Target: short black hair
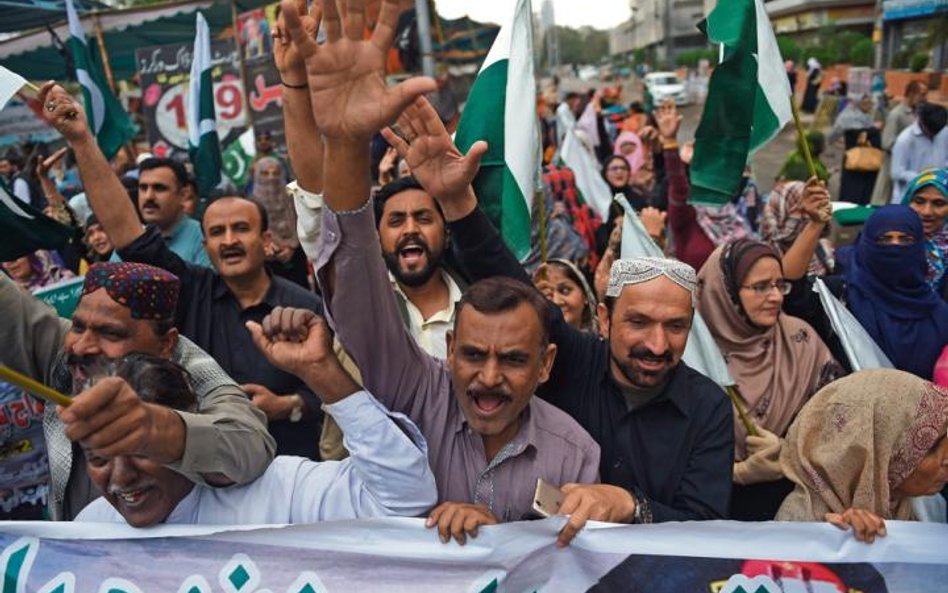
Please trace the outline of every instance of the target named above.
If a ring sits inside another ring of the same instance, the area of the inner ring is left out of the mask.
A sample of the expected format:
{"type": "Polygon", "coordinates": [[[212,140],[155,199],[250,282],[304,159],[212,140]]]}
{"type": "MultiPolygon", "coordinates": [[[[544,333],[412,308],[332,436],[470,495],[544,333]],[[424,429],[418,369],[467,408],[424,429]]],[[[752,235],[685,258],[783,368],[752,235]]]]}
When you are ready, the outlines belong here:
{"type": "Polygon", "coordinates": [[[525,302],[536,312],[541,328],[540,345],[543,349],[549,344],[552,321],[551,304],[541,293],[532,286],[507,277],[492,277],[475,282],[466,290],[457,306],[454,324],[455,333],[463,309],[468,306],[477,311],[486,314],[507,312],[516,308],[525,302]]]}
{"type": "Polygon", "coordinates": [[[181,411],[195,411],[197,407],[197,398],[191,387],[188,372],[174,361],[153,355],[141,353],[131,353],[120,360],[115,374],[126,380],[144,402],[153,403],[181,411]]]}
{"type": "MultiPolygon", "coordinates": [[[[397,179],[383,186],[376,191],[374,198],[374,208],[376,227],[381,224],[385,203],[394,196],[405,191],[413,190],[426,191],[417,180],[412,176],[406,176],[397,179]]],[[[438,201],[432,197],[436,209],[443,221],[445,219],[444,214],[438,201]]]]}
{"type": "Polygon", "coordinates": [[[188,174],[183,164],[171,158],[151,157],[144,160],[139,166],[140,172],[166,167],[172,170],[176,179],[179,188],[183,187],[187,184],[188,174]]]}
{"type": "Polygon", "coordinates": [[[226,199],[232,199],[243,200],[251,203],[257,208],[261,222],[261,233],[269,230],[269,215],[264,205],[254,198],[237,194],[222,192],[216,192],[206,206],[203,213],[201,222],[203,227],[207,212],[211,205],[218,201],[226,199]]]}
{"type": "Polygon", "coordinates": [[[918,106],[917,111],[918,122],[923,126],[925,131],[933,136],[938,134],[945,127],[948,120],[948,110],[944,107],[940,105],[926,102],[918,106]]]}

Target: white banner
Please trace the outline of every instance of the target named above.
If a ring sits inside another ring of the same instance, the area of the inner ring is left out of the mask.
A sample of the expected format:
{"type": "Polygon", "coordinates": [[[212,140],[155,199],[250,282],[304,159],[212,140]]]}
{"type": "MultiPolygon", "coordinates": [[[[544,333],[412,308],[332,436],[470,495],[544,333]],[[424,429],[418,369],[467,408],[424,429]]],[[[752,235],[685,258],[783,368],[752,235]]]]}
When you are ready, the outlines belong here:
{"type": "Polygon", "coordinates": [[[948,525],[888,522],[888,535],[872,544],[857,543],[850,534],[827,524],[700,522],[637,526],[591,525],[568,548],[558,549],[553,542],[564,518],[541,521],[512,523],[484,528],[466,545],[442,544],[421,519],[393,519],[335,522],[289,527],[216,527],[167,526],[137,530],[123,525],[34,522],[0,522],[0,563],[5,575],[1,593],[319,593],[377,591],[445,592],[626,591],[689,593],[915,593],[944,591],[948,576],[948,525]]]}

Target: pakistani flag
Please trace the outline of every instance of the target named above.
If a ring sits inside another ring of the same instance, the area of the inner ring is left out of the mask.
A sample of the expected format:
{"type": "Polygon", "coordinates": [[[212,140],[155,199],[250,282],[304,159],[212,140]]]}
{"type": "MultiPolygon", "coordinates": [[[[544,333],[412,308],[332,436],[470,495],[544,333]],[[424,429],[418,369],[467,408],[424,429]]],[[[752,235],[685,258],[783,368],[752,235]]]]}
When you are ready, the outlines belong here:
{"type": "Polygon", "coordinates": [[[78,237],[78,231],[55,221],[29,205],[24,203],[13,197],[4,184],[0,181],[0,235],[3,239],[0,243],[0,261],[11,261],[40,249],[55,249],[63,247],[72,239],[78,237]]]}
{"type": "Polygon", "coordinates": [[[199,196],[208,197],[221,180],[222,156],[216,126],[214,102],[209,28],[201,12],[196,14],[196,31],[190,75],[187,108],[187,119],[189,139],[189,155],[195,171],[199,196]]]}
{"type": "Polygon", "coordinates": [[[0,109],[2,109],[6,104],[21,88],[27,84],[27,81],[17,74],[0,65],[0,109]]]}
{"type": "Polygon", "coordinates": [[[66,7],[70,36],[67,43],[72,55],[76,70],[75,75],[82,88],[84,103],[90,128],[96,137],[98,145],[107,158],[112,158],[121,147],[137,134],[137,128],[109,88],[102,73],[93,59],[93,54],[86,40],[84,31],[73,4],[72,0],[66,0],[66,7]]]}
{"type": "Polygon", "coordinates": [[[813,289],[819,296],[823,309],[826,313],[834,332],[838,337],[849,362],[853,372],[865,369],[880,368],[893,368],[892,363],[854,315],[847,308],[842,302],[835,297],[821,278],[816,278],[813,289]]]}
{"type": "Polygon", "coordinates": [[[530,251],[531,223],[530,214],[539,171],[541,146],[535,104],[535,79],[533,67],[532,12],[530,0],[516,0],[512,19],[502,26],[475,80],[460,120],[455,140],[460,150],[465,154],[476,141],[485,140],[489,147],[473,185],[481,206],[500,231],[506,243],[519,258],[525,258],[530,251]]]}
{"type": "Polygon", "coordinates": [[[700,124],[697,130],[690,175],[693,202],[717,205],[724,204],[737,193],[744,168],[750,155],[773,138],[792,117],[789,83],[771,25],[761,0],[719,0],[717,6],[699,26],[711,42],[720,44],[721,58],[710,79],[709,89],[700,124]]]}
{"type": "Polygon", "coordinates": [[[251,177],[251,167],[256,152],[254,130],[251,126],[222,151],[222,172],[233,184],[239,188],[246,186],[251,177]]]}

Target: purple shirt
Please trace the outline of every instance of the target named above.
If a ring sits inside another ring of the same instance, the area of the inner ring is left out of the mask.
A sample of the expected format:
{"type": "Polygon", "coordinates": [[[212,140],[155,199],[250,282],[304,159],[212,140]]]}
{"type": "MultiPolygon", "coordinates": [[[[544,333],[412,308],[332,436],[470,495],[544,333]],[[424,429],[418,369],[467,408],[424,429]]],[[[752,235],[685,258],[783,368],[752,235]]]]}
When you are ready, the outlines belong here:
{"type": "Polygon", "coordinates": [[[488,463],[481,436],[471,430],[455,397],[450,373],[444,363],[422,352],[403,324],[382,256],[371,201],[359,211],[339,214],[323,209],[321,245],[315,267],[324,299],[325,314],[336,334],[361,371],[365,388],[389,409],[406,415],[415,422],[428,442],[429,458],[438,486],[438,501],[485,503],[500,521],[520,520],[530,513],[537,477],[557,486],[570,482],[598,483],[599,446],[568,414],[534,396],[524,412],[518,435],[488,463]]]}

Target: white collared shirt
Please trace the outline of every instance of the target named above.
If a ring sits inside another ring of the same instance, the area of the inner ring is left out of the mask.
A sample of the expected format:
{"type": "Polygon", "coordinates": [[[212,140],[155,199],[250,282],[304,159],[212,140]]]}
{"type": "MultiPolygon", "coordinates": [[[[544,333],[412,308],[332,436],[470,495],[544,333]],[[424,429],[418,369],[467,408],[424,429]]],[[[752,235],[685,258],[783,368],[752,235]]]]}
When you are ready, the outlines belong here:
{"type": "Polygon", "coordinates": [[[930,168],[942,168],[948,166],[948,127],[943,128],[934,138],[930,139],[924,134],[917,121],[900,133],[892,149],[891,170],[891,176],[893,183],[891,203],[900,204],[908,184],[924,170],[930,168]]]}
{"type": "Polygon", "coordinates": [[[429,355],[444,360],[447,356],[446,333],[453,328],[456,311],[456,306],[462,295],[461,289],[450,275],[443,270],[438,270],[449,291],[449,301],[446,308],[436,312],[426,320],[420,311],[407,297],[397,283],[393,275],[389,272],[389,276],[393,289],[404,304],[409,316],[410,332],[420,347],[429,355]]]}
{"type": "MultiPolygon", "coordinates": [[[[428,511],[437,500],[437,489],[427,458],[427,446],[420,432],[406,416],[389,412],[366,391],[359,391],[336,403],[323,406],[343,430],[345,446],[351,456],[343,461],[315,462],[301,457],[277,456],[260,478],[244,486],[227,488],[214,488],[197,485],[178,504],[166,520],[166,524],[218,525],[311,523],[319,521],[388,516],[418,516],[428,511]]],[[[75,521],[124,523],[124,518],[101,496],[80,512],[75,521]]]]}

